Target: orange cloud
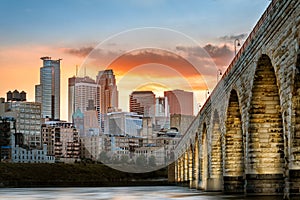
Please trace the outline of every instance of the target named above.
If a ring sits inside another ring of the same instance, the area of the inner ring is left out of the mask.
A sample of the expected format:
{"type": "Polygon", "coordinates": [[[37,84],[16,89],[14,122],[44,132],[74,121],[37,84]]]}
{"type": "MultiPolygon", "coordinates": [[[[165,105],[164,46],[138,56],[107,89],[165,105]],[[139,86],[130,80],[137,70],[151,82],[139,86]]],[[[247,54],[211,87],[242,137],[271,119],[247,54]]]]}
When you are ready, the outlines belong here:
{"type": "MultiPolygon", "coordinates": [[[[227,46],[220,47],[206,45],[203,49],[194,47],[179,47],[173,51],[168,51],[160,49],[139,49],[129,52],[124,52],[121,50],[110,50],[94,49],[90,46],[75,49],[71,48],[62,48],[47,46],[12,46],[8,48],[4,47],[0,48],[0,97],[5,97],[7,91],[16,89],[27,91],[27,96],[29,101],[34,101],[34,86],[39,83],[40,68],[42,64],[40,57],[45,56],[49,56],[55,59],[62,58],[61,67],[61,119],[67,119],[67,93],[68,78],[75,74],[75,66],[82,63],[88,67],[92,78],[95,78],[98,71],[107,68],[112,68],[115,72],[117,78],[119,91],[123,90],[120,98],[127,97],[134,89],[150,89],[159,94],[160,90],[182,89],[197,92],[201,95],[207,89],[206,82],[216,80],[216,67],[211,65],[212,60],[218,65],[224,65],[231,60],[232,52],[227,46]],[[88,54],[88,62],[85,61],[88,54]],[[192,65],[197,62],[196,66],[192,65]]],[[[122,98],[122,104],[129,104],[126,100],[122,98]]]]}
{"type": "MultiPolygon", "coordinates": [[[[184,77],[188,76],[201,75],[198,69],[181,56],[171,52],[159,49],[141,49],[135,50],[124,54],[119,57],[111,63],[108,67],[112,69],[121,75],[126,73],[136,67],[142,65],[152,63],[159,64],[167,66],[171,69],[179,74],[184,77]]],[[[162,76],[169,77],[174,75],[174,73],[166,73],[170,70],[166,67],[164,68],[156,68],[155,70],[151,69],[145,69],[145,73],[150,73],[154,76],[162,76]]]]}
{"type": "Polygon", "coordinates": [[[43,64],[39,57],[45,56],[49,56],[55,59],[62,58],[61,65],[61,119],[67,119],[67,93],[68,78],[75,74],[75,65],[81,63],[83,59],[81,58],[75,58],[71,55],[62,53],[59,48],[54,47],[38,46],[13,46],[5,49],[3,46],[0,50],[0,97],[6,97],[6,92],[16,89],[20,91],[24,90],[27,94],[28,101],[35,101],[35,90],[34,92],[35,85],[40,83],[40,68],[43,64]]]}
{"type": "Polygon", "coordinates": [[[82,57],[86,56],[85,61],[81,67],[87,67],[88,75],[95,77],[98,71],[106,69],[113,69],[117,77],[117,82],[120,93],[120,105],[127,107],[128,101],[125,100],[133,90],[152,90],[157,94],[161,95],[161,90],[166,90],[163,88],[174,89],[182,89],[196,93],[202,93],[197,95],[198,102],[204,96],[202,91],[211,90],[214,86],[217,80],[217,76],[219,65],[225,65],[230,62],[232,55],[232,51],[225,45],[220,47],[208,44],[204,48],[198,47],[192,47],[178,46],[172,51],[160,49],[152,48],[136,49],[129,52],[122,52],[122,50],[108,50],[86,47],[75,49],[65,49],[65,52],[75,56],[82,57]]]}
{"type": "MultiPolygon", "coordinates": [[[[233,51],[227,45],[219,46],[208,44],[203,47],[196,46],[178,46],[172,50],[168,50],[149,48],[137,49],[129,52],[125,52],[121,50],[114,49],[112,50],[89,47],[75,48],[76,49],[68,48],[63,49],[65,53],[86,59],[82,66],[97,71],[102,70],[106,68],[110,68],[114,70],[116,74],[123,75],[137,66],[149,63],[154,63],[168,66],[179,73],[183,76],[193,76],[198,73],[202,76],[215,76],[217,69],[225,70],[232,59],[233,55],[233,51]]],[[[163,68],[151,72],[153,76],[158,76],[162,75],[170,77],[173,75],[166,72],[163,68]]],[[[145,73],[149,73],[149,70],[145,69],[145,73]]]]}

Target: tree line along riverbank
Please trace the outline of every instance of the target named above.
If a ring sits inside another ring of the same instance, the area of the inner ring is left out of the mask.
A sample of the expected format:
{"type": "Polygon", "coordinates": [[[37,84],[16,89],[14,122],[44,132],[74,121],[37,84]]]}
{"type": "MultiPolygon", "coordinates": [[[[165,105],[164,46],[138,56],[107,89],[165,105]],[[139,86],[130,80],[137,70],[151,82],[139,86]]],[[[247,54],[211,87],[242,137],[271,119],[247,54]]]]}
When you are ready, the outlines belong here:
{"type": "Polygon", "coordinates": [[[166,167],[152,172],[144,173],[131,173],[119,171],[102,164],[86,164],[80,163],[70,164],[54,163],[56,164],[26,163],[0,163],[0,187],[82,187],[105,186],[134,186],[157,185],[169,185],[168,180],[168,171],[166,167]]]}

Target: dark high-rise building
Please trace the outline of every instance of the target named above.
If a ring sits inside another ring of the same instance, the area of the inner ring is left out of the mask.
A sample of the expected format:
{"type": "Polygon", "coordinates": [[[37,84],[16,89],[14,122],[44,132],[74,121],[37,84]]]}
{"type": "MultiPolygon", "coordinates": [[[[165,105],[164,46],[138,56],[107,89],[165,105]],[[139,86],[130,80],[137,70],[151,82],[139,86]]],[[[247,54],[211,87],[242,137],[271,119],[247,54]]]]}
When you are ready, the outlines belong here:
{"type": "Polygon", "coordinates": [[[135,112],[139,114],[139,115],[143,115],[146,117],[153,117],[155,114],[155,94],[151,91],[135,91],[131,93],[130,98],[130,102],[129,108],[130,106],[130,112],[135,112]]]}
{"type": "Polygon", "coordinates": [[[175,114],[188,115],[193,115],[193,92],[189,92],[181,90],[174,90],[170,91],[166,91],[165,90],[164,95],[167,99],[169,106],[169,111],[171,115],[175,114]]]}
{"type": "Polygon", "coordinates": [[[52,60],[51,57],[41,57],[41,60],[43,60],[43,65],[40,69],[40,84],[35,86],[35,101],[41,103],[42,115],[43,118],[60,119],[60,63],[61,59],[56,60],[52,60]]]}
{"type": "Polygon", "coordinates": [[[7,91],[7,101],[26,101],[26,92],[22,91],[23,92],[19,93],[18,90],[14,90],[13,92],[9,91],[8,93],[7,91]]]}

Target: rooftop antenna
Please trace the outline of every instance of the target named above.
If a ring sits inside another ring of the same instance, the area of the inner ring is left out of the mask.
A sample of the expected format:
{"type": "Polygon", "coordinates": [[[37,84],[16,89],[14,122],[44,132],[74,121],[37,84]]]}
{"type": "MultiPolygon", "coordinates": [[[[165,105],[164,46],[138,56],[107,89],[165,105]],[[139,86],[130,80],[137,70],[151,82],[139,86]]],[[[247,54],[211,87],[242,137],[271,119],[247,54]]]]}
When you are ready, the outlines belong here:
{"type": "Polygon", "coordinates": [[[76,78],[78,74],[78,65],[76,65],[76,78]]]}
{"type": "MultiPolygon", "coordinates": [[[[73,100],[72,104],[73,102],[73,111],[71,117],[72,122],[74,122],[73,117],[75,110],[75,99],[76,95],[75,97],[76,93],[76,78],[75,78],[74,85],[74,89],[73,100]]],[[[78,73],[78,65],[76,65],[76,76],[74,76],[77,77],[78,73]]]]}

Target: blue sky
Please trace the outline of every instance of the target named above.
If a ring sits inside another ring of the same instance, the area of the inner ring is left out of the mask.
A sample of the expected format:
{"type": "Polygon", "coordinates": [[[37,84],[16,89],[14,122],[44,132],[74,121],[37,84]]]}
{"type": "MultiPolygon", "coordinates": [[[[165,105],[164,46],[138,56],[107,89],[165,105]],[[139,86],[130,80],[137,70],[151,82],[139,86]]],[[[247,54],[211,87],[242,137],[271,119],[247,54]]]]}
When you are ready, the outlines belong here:
{"type": "MultiPolygon", "coordinates": [[[[108,50],[98,49],[97,54],[98,61],[104,65],[104,60],[124,52],[124,44],[130,51],[129,45],[137,48],[140,42],[150,36],[155,43],[172,43],[174,52],[200,63],[206,61],[201,52],[203,49],[209,53],[217,68],[224,71],[234,56],[233,43],[236,37],[243,42],[270,3],[270,0],[104,0],[0,0],[0,97],[5,97],[7,91],[16,89],[27,91],[29,101],[34,101],[34,85],[39,83],[39,69],[41,65],[40,56],[50,56],[55,59],[62,58],[61,77],[61,90],[62,118],[66,119],[68,77],[75,75],[75,65],[82,65],[86,55],[100,43],[115,34],[132,29],[147,27],[158,27],[175,30],[187,35],[195,40],[200,47],[178,42],[178,44],[151,35],[151,31],[142,37],[137,32],[132,32],[121,46],[113,46],[108,50]]],[[[127,77],[126,88],[121,89],[128,92],[120,95],[123,99],[128,98],[128,93],[136,88],[129,84],[134,81],[127,77]]],[[[144,70],[138,70],[139,74],[140,84],[155,89],[155,85],[148,85],[141,82],[145,80],[141,73],[144,70]]],[[[216,68],[208,69],[211,73],[209,78],[216,81],[216,68]]],[[[199,78],[190,77],[192,81],[188,84],[197,87],[199,78]]],[[[165,88],[169,88],[179,81],[170,79],[170,83],[165,83],[165,88]]],[[[142,63],[146,71],[146,65],[151,68],[150,64],[140,61],[141,57],[137,57],[136,63],[142,63]]],[[[157,52],[148,52],[149,56],[152,56],[154,60],[159,58],[157,52]]],[[[170,68],[176,60],[171,61],[174,57],[169,55],[164,58],[169,59],[170,68]]],[[[126,109],[128,102],[126,100],[120,103],[126,109]]],[[[137,66],[131,66],[124,56],[127,63],[127,70],[137,66]]],[[[157,65],[157,72],[162,69],[162,65],[157,65]]],[[[136,82],[138,80],[137,76],[130,76],[136,82]]],[[[154,79],[148,82],[157,83],[158,79],[154,79]]],[[[204,100],[203,94],[198,99],[204,100]]],[[[161,73],[161,78],[166,77],[161,73]]]]}
{"type": "Polygon", "coordinates": [[[0,40],[1,46],[6,45],[34,44],[36,43],[53,45],[58,44],[69,45],[74,43],[97,42],[113,34],[129,29],[140,27],[151,26],[169,28],[177,30],[189,35],[197,40],[203,40],[212,41],[219,37],[226,35],[232,35],[249,32],[262,13],[270,2],[269,0],[188,0],[184,1],[180,0],[126,0],[63,0],[59,1],[51,0],[1,0],[0,13],[0,40]]]}

